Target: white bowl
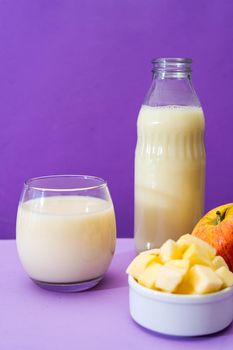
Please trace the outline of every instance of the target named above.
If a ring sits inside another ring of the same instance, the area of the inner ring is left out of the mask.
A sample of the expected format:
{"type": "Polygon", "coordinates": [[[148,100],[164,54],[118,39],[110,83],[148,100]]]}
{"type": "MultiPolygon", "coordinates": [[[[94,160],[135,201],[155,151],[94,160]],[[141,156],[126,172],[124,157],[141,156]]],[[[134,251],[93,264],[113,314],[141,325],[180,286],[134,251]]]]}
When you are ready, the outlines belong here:
{"type": "Polygon", "coordinates": [[[148,289],[140,285],[129,275],[129,297],[130,313],[133,319],[139,324],[147,329],[168,335],[177,336],[197,336],[211,334],[219,331],[227,327],[233,321],[233,287],[225,289],[221,291],[204,295],[184,295],[172,294],[148,289]]]}

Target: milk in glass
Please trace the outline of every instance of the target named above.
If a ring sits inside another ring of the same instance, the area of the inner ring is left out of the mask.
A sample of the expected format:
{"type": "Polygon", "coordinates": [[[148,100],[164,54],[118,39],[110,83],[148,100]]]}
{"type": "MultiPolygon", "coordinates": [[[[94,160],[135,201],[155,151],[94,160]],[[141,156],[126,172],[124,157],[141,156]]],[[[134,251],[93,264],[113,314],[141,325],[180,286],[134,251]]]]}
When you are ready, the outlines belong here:
{"type": "Polygon", "coordinates": [[[111,261],[114,252],[116,235],[116,229],[114,211],[112,203],[103,199],[86,196],[65,195],[63,196],[51,196],[28,200],[20,203],[18,210],[17,221],[17,246],[20,259],[29,276],[34,280],[53,283],[69,283],[85,281],[100,277],[105,273],[111,261]]]}

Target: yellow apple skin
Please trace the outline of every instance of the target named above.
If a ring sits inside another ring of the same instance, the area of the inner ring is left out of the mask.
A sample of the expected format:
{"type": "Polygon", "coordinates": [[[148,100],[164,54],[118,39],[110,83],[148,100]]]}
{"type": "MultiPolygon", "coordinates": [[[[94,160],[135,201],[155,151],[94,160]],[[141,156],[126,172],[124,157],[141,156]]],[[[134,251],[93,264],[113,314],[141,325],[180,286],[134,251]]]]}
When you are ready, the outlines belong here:
{"type": "Polygon", "coordinates": [[[227,264],[230,270],[233,271],[233,202],[225,205],[220,206],[213,209],[203,216],[193,229],[192,235],[196,236],[205,241],[211,245],[217,250],[217,254],[223,257],[227,264]]]}

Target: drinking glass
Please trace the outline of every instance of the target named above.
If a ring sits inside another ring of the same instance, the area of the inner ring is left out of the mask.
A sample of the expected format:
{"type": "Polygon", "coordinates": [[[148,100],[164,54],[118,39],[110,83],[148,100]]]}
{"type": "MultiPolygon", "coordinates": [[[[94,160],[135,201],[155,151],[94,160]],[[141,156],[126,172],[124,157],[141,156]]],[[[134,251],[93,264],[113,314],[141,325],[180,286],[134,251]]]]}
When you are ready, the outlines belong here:
{"type": "Polygon", "coordinates": [[[114,209],[110,194],[106,182],[102,179],[97,177],[81,175],[55,175],[34,178],[27,180],[24,184],[18,208],[16,228],[16,239],[18,252],[22,265],[31,279],[39,286],[49,290],[69,292],[81,291],[93,287],[100,281],[107,270],[114,254],[116,237],[116,227],[114,209]]]}

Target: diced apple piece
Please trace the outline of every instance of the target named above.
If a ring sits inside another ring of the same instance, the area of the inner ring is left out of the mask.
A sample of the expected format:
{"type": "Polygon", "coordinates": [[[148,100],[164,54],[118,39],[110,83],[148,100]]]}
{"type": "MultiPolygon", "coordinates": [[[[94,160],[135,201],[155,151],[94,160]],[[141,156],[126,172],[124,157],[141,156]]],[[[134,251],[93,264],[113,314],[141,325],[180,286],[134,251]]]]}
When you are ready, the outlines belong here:
{"type": "Polygon", "coordinates": [[[202,294],[214,292],[219,291],[222,286],[222,281],[218,276],[210,267],[199,265],[195,265],[190,269],[189,274],[189,281],[194,290],[196,294],[202,294]]]}
{"type": "Polygon", "coordinates": [[[224,266],[228,269],[229,269],[228,266],[222,256],[216,256],[212,261],[212,265],[214,270],[216,270],[223,266],[224,266]]]}
{"type": "Polygon", "coordinates": [[[144,271],[149,264],[156,261],[156,257],[154,255],[150,255],[148,254],[142,255],[140,254],[131,262],[126,271],[126,273],[137,279],[140,274],[144,271]]]}
{"type": "Polygon", "coordinates": [[[155,249],[146,250],[140,253],[140,254],[144,254],[159,255],[160,253],[160,249],[158,248],[153,248],[155,249]]]}
{"type": "Polygon", "coordinates": [[[160,249],[160,255],[161,261],[165,263],[166,262],[173,259],[179,259],[181,256],[181,252],[176,242],[171,239],[168,239],[162,246],[160,249]]]}
{"type": "Polygon", "coordinates": [[[186,274],[188,270],[190,265],[190,261],[187,259],[173,259],[175,260],[171,260],[165,263],[165,266],[176,269],[183,271],[184,274],[186,274]]]}
{"type": "Polygon", "coordinates": [[[157,278],[158,271],[161,265],[157,263],[152,263],[142,272],[138,275],[138,282],[142,285],[148,288],[152,288],[155,287],[155,283],[157,278]]]}
{"type": "Polygon", "coordinates": [[[223,283],[223,288],[229,287],[233,286],[233,274],[226,266],[222,266],[215,271],[218,276],[219,276],[223,283]]]}
{"type": "Polygon", "coordinates": [[[199,246],[195,244],[191,244],[188,249],[187,249],[183,255],[183,259],[187,259],[189,260],[191,265],[199,264],[202,265],[212,266],[212,262],[208,255],[207,255],[206,251],[202,251],[204,250],[199,246]]]}
{"type": "Polygon", "coordinates": [[[177,243],[183,250],[187,249],[190,245],[195,244],[199,246],[202,250],[207,252],[208,256],[212,259],[215,257],[216,253],[216,249],[210,245],[206,242],[194,236],[189,234],[185,234],[178,239],[177,243]]]}
{"type": "Polygon", "coordinates": [[[160,256],[160,249],[154,248],[156,249],[153,249],[146,251],[140,253],[140,255],[149,255],[154,256],[155,262],[160,263],[162,263],[160,256]]]}
{"type": "Polygon", "coordinates": [[[161,265],[158,270],[155,285],[156,288],[166,292],[172,293],[178,286],[181,282],[184,274],[181,271],[161,265]]]}
{"type": "Polygon", "coordinates": [[[182,281],[178,286],[174,292],[174,293],[179,294],[195,294],[194,289],[191,284],[189,280],[189,273],[187,273],[184,277],[182,281]]]}

